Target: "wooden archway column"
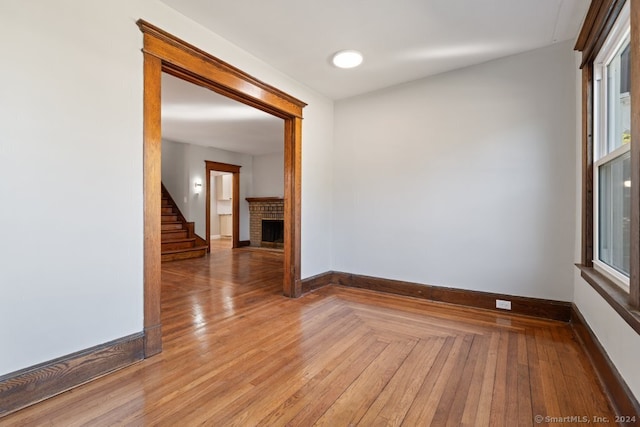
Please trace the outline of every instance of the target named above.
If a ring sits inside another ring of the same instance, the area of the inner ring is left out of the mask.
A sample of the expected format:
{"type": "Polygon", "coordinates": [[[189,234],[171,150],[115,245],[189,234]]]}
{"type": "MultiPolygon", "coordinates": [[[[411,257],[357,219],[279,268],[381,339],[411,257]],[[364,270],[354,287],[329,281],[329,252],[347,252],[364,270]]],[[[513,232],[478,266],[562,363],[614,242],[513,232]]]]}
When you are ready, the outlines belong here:
{"type": "Polygon", "coordinates": [[[284,119],[285,186],[284,191],[285,206],[284,237],[284,268],[283,295],[296,298],[301,295],[300,271],[301,193],[301,140],[302,110],[306,104],[154,26],[141,19],[137,23],[144,36],[144,130],[143,141],[144,155],[144,303],[145,358],[158,353],[162,350],[162,340],[160,314],[161,258],[160,252],[161,226],[160,208],[161,202],[161,72],[168,73],[284,119]]]}

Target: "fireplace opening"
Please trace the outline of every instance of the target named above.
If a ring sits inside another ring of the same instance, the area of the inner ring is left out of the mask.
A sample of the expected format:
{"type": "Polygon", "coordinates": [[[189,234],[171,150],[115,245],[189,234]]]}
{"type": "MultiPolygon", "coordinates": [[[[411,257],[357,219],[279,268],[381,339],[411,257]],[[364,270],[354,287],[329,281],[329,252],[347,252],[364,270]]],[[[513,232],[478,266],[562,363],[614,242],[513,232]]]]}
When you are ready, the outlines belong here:
{"type": "Polygon", "coordinates": [[[284,220],[268,220],[262,219],[262,246],[269,247],[275,247],[280,248],[284,246],[284,220]]]}

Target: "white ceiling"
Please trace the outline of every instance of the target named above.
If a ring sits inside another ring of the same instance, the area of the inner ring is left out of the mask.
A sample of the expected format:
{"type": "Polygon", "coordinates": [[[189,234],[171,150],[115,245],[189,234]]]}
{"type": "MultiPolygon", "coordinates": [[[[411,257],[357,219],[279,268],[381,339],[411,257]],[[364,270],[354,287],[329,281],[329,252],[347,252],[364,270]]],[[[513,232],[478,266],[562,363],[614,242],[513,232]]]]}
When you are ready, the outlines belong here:
{"type": "Polygon", "coordinates": [[[333,99],[339,99],[533,49],[575,38],[589,5],[589,0],[306,0],[161,0],[166,4],[302,83],[333,99]],[[362,67],[349,70],[337,69],[330,64],[331,54],[344,49],[359,49],[365,57],[362,67]]]}
{"type": "MultiPolygon", "coordinates": [[[[589,5],[589,0],[271,0],[161,0],[166,4],[300,82],[334,100],[349,97],[443,72],[550,45],[557,42],[575,39],[589,5]],[[331,54],[344,49],[354,49],[362,51],[366,59],[360,67],[347,70],[337,69],[330,64],[331,54]]],[[[192,143],[255,155],[283,151],[283,120],[169,76],[163,78],[163,137],[176,141],[192,143]]]]}
{"type": "Polygon", "coordinates": [[[173,141],[213,147],[235,152],[253,155],[262,155],[283,152],[284,140],[284,121],[260,110],[250,107],[209,90],[164,73],[162,79],[162,104],[161,108],[162,122],[162,137],[173,141]]]}

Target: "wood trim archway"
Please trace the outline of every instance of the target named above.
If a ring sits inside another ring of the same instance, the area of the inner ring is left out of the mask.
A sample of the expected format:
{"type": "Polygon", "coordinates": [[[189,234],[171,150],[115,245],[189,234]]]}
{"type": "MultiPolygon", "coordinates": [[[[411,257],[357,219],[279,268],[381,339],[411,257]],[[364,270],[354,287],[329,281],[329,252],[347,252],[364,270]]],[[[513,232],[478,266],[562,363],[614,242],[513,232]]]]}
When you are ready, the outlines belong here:
{"type": "Polygon", "coordinates": [[[215,171],[232,173],[232,223],[232,248],[238,248],[240,244],[239,235],[240,226],[239,225],[239,217],[240,193],[239,189],[240,185],[240,166],[210,161],[205,161],[206,201],[206,231],[208,251],[210,253],[211,233],[211,191],[210,184],[211,172],[215,171]]]}
{"type": "Polygon", "coordinates": [[[143,34],[144,74],[143,140],[144,180],[144,310],[145,358],[158,353],[162,350],[162,339],[160,315],[160,296],[161,274],[160,270],[161,226],[160,221],[161,189],[161,72],[168,73],[284,119],[285,186],[284,191],[285,206],[284,237],[284,266],[283,295],[290,297],[301,296],[300,266],[301,240],[301,140],[302,110],[306,104],[156,27],[140,19],[137,23],[143,34]]]}

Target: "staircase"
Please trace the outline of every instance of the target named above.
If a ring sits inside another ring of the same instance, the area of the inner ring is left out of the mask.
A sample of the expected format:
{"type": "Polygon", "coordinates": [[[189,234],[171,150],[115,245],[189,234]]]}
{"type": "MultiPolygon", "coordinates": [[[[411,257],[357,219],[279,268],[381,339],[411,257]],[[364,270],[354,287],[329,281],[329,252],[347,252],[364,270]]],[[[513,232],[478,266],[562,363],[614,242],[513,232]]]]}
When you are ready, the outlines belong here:
{"type": "Polygon", "coordinates": [[[161,258],[162,262],[179,260],[202,257],[206,255],[207,251],[207,245],[206,241],[194,233],[194,222],[187,222],[174,201],[163,184],[162,186],[162,195],[161,212],[162,217],[161,228],[161,258]]]}

